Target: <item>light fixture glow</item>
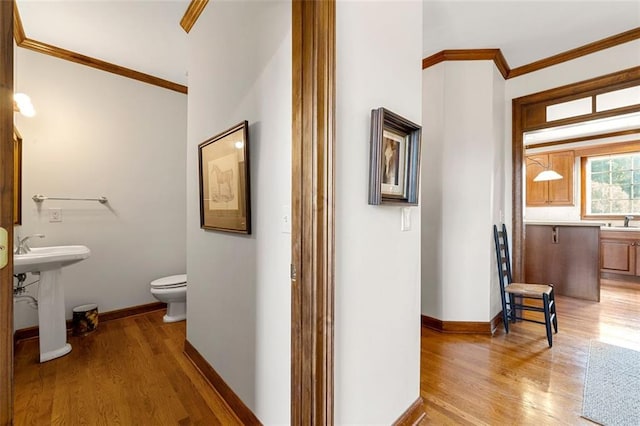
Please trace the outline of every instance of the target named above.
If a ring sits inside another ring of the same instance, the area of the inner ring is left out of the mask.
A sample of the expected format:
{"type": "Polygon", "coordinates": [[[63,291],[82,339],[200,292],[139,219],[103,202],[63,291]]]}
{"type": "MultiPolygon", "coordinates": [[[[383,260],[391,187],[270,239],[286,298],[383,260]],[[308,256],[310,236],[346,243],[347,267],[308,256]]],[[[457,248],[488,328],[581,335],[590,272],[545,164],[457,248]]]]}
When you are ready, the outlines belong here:
{"type": "Polygon", "coordinates": [[[242,149],[244,145],[244,142],[240,141],[235,142],[235,148],[240,149],[242,149]]]}
{"type": "Polygon", "coordinates": [[[35,116],[36,112],[34,107],[29,96],[23,93],[16,93],[13,98],[14,100],[14,106],[15,104],[14,111],[16,108],[23,115],[27,117],[31,117],[35,116]]]}
{"type": "Polygon", "coordinates": [[[536,182],[545,181],[558,180],[563,178],[563,176],[553,170],[544,170],[536,176],[536,177],[532,180],[536,182]]]}

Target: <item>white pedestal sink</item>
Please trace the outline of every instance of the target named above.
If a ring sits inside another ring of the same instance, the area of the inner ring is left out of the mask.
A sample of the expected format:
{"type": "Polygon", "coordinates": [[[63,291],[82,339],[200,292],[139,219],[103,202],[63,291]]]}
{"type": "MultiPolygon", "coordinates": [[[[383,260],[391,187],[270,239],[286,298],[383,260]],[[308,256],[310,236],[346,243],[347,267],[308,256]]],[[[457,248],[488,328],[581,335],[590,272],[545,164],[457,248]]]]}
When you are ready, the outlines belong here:
{"type": "Polygon", "coordinates": [[[75,245],[73,246],[61,246],[32,248],[27,254],[14,254],[14,274],[29,272],[40,275],[38,295],[39,339],[40,355],[40,362],[51,360],[71,352],[71,346],[66,339],[66,331],[64,289],[59,280],[61,268],[90,257],[90,251],[86,246],[75,245]]]}

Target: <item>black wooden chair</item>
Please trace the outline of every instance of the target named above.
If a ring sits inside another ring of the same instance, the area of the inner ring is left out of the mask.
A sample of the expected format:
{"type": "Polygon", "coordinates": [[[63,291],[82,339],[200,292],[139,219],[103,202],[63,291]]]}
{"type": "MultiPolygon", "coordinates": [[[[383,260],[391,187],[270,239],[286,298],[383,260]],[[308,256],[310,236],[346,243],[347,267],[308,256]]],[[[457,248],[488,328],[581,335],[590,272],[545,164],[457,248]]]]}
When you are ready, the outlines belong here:
{"type": "Polygon", "coordinates": [[[534,322],[545,325],[549,347],[552,347],[552,325],[557,334],[557,325],[556,308],[553,284],[541,284],[513,283],[512,279],[508,241],[506,226],[502,224],[501,230],[494,224],[494,237],[501,295],[503,321],[506,333],[509,333],[509,322],[515,322],[519,320],[534,322]],[[522,316],[523,311],[532,311],[544,313],[544,322],[522,316]],[[542,306],[531,305],[531,300],[542,301],[542,306]]]}

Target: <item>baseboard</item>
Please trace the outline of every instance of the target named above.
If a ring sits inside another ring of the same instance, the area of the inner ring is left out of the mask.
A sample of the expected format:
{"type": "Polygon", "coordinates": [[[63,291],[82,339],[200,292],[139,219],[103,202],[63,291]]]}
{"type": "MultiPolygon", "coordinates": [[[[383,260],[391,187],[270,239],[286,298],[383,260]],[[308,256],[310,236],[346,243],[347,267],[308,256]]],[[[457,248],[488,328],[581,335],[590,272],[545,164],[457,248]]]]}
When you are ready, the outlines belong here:
{"type": "Polygon", "coordinates": [[[638,288],[638,284],[640,284],[640,276],[618,274],[606,272],[601,272],[601,285],[603,280],[607,280],[607,284],[619,285],[631,288],[638,288]]]}
{"type": "Polygon", "coordinates": [[[139,305],[135,306],[107,312],[103,313],[99,313],[99,322],[106,322],[114,320],[138,315],[159,310],[166,309],[166,303],[160,302],[154,302],[149,304],[139,305]]]}
{"type": "Polygon", "coordinates": [[[393,424],[393,426],[413,426],[419,424],[420,422],[426,415],[424,408],[424,403],[423,399],[420,395],[412,404],[393,424]]]}
{"type": "Polygon", "coordinates": [[[252,411],[251,411],[216,371],[188,340],[185,339],[184,348],[184,353],[189,360],[193,363],[207,381],[217,392],[244,425],[260,425],[262,424],[252,411]]]}
{"type": "Polygon", "coordinates": [[[500,327],[503,323],[503,311],[499,311],[494,317],[491,321],[491,334],[495,333],[495,332],[499,326],[500,327]]]}
{"type": "MultiPolygon", "coordinates": [[[[159,310],[166,308],[166,304],[161,302],[156,302],[147,304],[135,306],[98,314],[98,322],[106,322],[118,319],[142,314],[159,310]]],[[[14,344],[24,340],[31,339],[39,337],[39,327],[37,326],[30,327],[16,330],[14,334],[14,344]]],[[[66,320],[66,327],[68,331],[72,329],[72,320],[66,320]]]]}
{"type": "Polygon", "coordinates": [[[497,328],[502,322],[502,310],[489,322],[475,322],[453,321],[444,321],[424,315],[421,316],[422,326],[439,332],[446,333],[471,334],[486,334],[490,335],[494,333],[497,328]]]}

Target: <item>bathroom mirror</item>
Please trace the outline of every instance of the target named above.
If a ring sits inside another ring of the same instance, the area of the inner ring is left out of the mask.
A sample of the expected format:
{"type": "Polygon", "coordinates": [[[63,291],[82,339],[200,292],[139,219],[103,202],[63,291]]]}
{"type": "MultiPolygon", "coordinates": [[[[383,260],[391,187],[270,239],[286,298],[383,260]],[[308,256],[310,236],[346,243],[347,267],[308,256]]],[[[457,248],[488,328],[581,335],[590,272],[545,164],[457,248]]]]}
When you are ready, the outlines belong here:
{"type": "Polygon", "coordinates": [[[14,183],[13,202],[13,216],[15,225],[21,225],[21,188],[22,148],[22,137],[14,125],[13,140],[14,147],[13,152],[13,158],[14,174],[13,179],[14,183]]]}

